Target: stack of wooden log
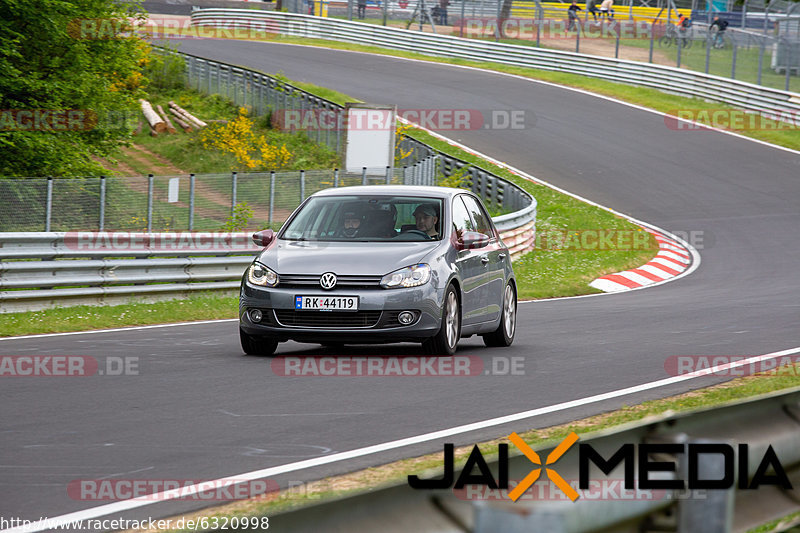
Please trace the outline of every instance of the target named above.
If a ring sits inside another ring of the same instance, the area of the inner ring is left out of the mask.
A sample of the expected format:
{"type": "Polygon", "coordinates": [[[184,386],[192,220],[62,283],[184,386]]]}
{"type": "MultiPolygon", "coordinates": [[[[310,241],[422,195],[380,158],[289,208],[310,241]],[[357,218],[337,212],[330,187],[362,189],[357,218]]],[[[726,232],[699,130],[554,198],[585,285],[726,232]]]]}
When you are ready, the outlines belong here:
{"type": "Polygon", "coordinates": [[[173,124],[173,120],[183,131],[187,133],[207,126],[207,123],[199,119],[179,106],[171,100],[168,105],[172,118],[168,115],[160,105],[156,106],[157,112],[147,100],[141,99],[139,101],[145,118],[150,128],[150,132],[151,136],[156,136],[161,133],[175,134],[177,130],[173,124]]]}

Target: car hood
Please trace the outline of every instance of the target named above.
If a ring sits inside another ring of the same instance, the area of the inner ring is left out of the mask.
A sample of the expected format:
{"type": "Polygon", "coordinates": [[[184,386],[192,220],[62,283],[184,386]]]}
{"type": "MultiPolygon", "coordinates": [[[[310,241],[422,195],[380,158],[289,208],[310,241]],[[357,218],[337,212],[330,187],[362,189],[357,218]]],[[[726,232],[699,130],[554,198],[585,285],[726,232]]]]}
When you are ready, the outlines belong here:
{"type": "Polygon", "coordinates": [[[333,272],[339,275],[384,275],[397,269],[418,263],[441,242],[407,242],[397,243],[363,242],[354,243],[346,242],[323,242],[278,240],[276,244],[263,251],[258,257],[259,261],[280,274],[305,274],[312,275],[333,272]]]}

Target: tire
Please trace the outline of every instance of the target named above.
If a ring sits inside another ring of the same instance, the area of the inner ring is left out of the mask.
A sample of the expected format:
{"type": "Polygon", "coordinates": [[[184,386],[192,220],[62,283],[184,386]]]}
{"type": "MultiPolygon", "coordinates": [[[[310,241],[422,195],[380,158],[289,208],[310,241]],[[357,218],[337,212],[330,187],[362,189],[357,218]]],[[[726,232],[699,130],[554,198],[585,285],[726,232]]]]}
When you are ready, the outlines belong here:
{"type": "Polygon", "coordinates": [[[491,347],[505,347],[510,346],[513,342],[516,330],[517,304],[516,292],[513,286],[509,283],[505,287],[502,306],[501,319],[497,329],[491,333],[482,336],[485,345],[491,347]]]}
{"type": "Polygon", "coordinates": [[[272,355],[276,350],[279,343],[277,341],[267,337],[258,337],[249,335],[240,329],[240,339],[242,350],[249,355],[256,355],[265,356],[272,355]]]}
{"type": "Polygon", "coordinates": [[[442,315],[442,322],[441,327],[437,334],[423,342],[422,347],[426,354],[433,355],[453,355],[456,350],[461,330],[461,320],[459,300],[456,290],[453,285],[450,285],[445,294],[442,315]]]}
{"type": "Polygon", "coordinates": [[[664,36],[659,39],[659,46],[663,48],[668,48],[671,46],[672,42],[672,38],[668,36],[664,36]]]}

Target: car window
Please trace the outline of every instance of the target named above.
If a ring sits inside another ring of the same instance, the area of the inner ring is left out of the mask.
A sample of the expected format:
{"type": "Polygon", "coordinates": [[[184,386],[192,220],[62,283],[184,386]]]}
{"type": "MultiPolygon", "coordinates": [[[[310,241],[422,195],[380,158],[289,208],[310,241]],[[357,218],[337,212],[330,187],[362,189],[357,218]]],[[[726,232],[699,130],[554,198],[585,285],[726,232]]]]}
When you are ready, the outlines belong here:
{"type": "Polygon", "coordinates": [[[475,231],[489,236],[491,239],[494,235],[491,224],[484,210],[473,197],[462,195],[462,198],[474,222],[475,231]]]}
{"type": "Polygon", "coordinates": [[[460,239],[465,231],[474,231],[473,226],[474,228],[469,212],[466,207],[461,198],[461,196],[458,196],[453,199],[452,213],[453,219],[453,228],[456,233],[456,238],[460,239]]]}
{"type": "Polygon", "coordinates": [[[424,232],[417,230],[415,215],[420,209],[435,213],[434,224],[439,225],[438,215],[442,212],[440,199],[413,196],[367,195],[316,196],[308,200],[286,225],[278,237],[289,240],[352,241],[368,242],[379,241],[421,241],[441,238],[436,231],[424,232]]]}

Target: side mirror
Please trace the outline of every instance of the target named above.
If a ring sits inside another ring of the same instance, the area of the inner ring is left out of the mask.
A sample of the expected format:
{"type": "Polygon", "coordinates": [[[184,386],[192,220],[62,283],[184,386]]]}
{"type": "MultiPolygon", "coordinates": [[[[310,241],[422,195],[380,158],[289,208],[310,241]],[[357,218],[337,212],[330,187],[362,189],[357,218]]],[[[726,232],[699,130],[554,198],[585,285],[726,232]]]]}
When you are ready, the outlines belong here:
{"type": "Polygon", "coordinates": [[[267,247],[273,241],[275,237],[275,233],[272,229],[268,229],[257,232],[252,235],[253,242],[258,246],[267,247]]]}
{"type": "Polygon", "coordinates": [[[464,232],[460,239],[457,242],[459,250],[468,249],[475,249],[482,248],[488,245],[490,240],[490,237],[484,234],[476,232],[464,232]]]}

